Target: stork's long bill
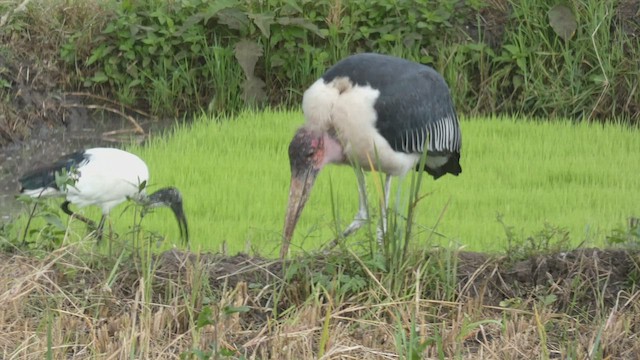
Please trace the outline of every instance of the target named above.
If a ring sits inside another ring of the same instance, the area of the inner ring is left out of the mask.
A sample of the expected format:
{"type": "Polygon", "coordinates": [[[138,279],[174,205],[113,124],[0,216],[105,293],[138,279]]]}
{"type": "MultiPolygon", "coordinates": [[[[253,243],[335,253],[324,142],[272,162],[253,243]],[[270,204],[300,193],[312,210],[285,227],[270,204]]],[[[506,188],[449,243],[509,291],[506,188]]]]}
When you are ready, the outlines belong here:
{"type": "Polygon", "coordinates": [[[288,205],[285,219],[284,234],[284,240],[280,256],[282,257],[286,256],[291,239],[295,228],[304,207],[309,196],[317,175],[318,171],[312,168],[308,168],[297,172],[299,173],[295,175],[292,173],[290,188],[288,205]]]}
{"type": "Polygon", "coordinates": [[[326,132],[315,131],[302,127],[296,133],[289,146],[289,157],[291,169],[291,177],[289,197],[283,233],[283,243],[281,248],[280,257],[284,258],[287,254],[289,245],[297,223],[319,172],[327,163],[339,163],[344,161],[342,147],[337,140],[326,132]]]}

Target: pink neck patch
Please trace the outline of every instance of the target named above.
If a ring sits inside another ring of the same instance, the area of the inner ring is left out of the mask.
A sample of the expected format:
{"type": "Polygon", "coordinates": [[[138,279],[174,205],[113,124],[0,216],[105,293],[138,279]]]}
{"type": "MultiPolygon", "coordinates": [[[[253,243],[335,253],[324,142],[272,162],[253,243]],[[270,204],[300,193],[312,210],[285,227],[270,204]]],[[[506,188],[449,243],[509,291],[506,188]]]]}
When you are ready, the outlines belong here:
{"type": "Polygon", "coordinates": [[[324,148],[324,155],[322,161],[320,165],[323,166],[329,163],[341,163],[345,161],[345,157],[342,146],[338,141],[329,135],[325,133],[323,136],[324,148]]]}

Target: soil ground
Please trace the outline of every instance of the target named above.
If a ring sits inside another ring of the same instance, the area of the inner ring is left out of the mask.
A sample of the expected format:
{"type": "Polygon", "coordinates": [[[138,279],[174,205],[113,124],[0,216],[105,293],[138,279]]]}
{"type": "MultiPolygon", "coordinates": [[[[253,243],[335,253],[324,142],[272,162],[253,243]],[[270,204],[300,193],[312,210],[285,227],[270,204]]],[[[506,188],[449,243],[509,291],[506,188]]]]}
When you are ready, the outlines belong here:
{"type": "MultiPolygon", "coordinates": [[[[515,262],[506,258],[474,252],[459,252],[457,258],[458,297],[479,299],[486,306],[501,306],[505,300],[518,299],[529,299],[533,296],[555,294],[558,300],[555,304],[558,310],[569,310],[571,305],[576,309],[586,310],[603,305],[608,309],[614,307],[619,293],[637,291],[631,279],[640,276],[640,251],[586,248],[566,252],[549,254],[515,262]],[[584,281],[583,287],[601,288],[605,304],[595,304],[593,294],[576,294],[574,280],[584,281]]],[[[197,263],[206,273],[210,288],[215,292],[220,292],[227,288],[234,288],[240,283],[254,284],[256,289],[285,278],[284,269],[297,260],[280,261],[241,254],[226,256],[215,254],[197,254],[175,250],[171,250],[155,256],[155,279],[160,287],[167,282],[182,282],[187,268],[197,263]]],[[[7,283],[33,272],[36,259],[8,254],[0,254],[0,283],[7,283]]],[[[75,283],[81,283],[89,287],[100,286],[101,271],[79,273],[71,277],[53,268],[50,279],[56,279],[55,284],[61,288],[73,287],[75,283]]],[[[111,291],[119,299],[132,299],[133,294],[128,290],[135,286],[128,281],[139,281],[137,276],[122,274],[111,291]]],[[[322,264],[324,255],[318,255],[316,265],[322,264]]],[[[318,273],[324,272],[320,267],[318,273]]]]}
{"type": "MultiPolygon", "coordinates": [[[[548,345],[553,350],[569,337],[583,335],[593,341],[594,334],[579,320],[610,315],[605,327],[613,327],[603,334],[602,347],[615,358],[639,358],[640,345],[635,338],[639,330],[637,300],[640,293],[629,279],[639,275],[639,253],[616,250],[580,249],[569,252],[550,254],[516,262],[479,253],[463,252],[458,253],[456,300],[452,302],[429,298],[428,292],[419,295],[433,304],[426,308],[450,307],[437,313],[442,326],[456,328],[455,308],[466,316],[493,319],[513,317],[515,332],[509,336],[511,323],[504,322],[503,328],[492,326],[492,319],[471,333],[463,332],[465,341],[451,337],[449,345],[463,350],[465,359],[528,359],[542,351],[536,344],[535,321],[544,321],[548,345]],[[553,295],[549,313],[540,304],[553,295]],[[522,322],[529,317],[534,324],[522,322]]],[[[284,283],[285,269],[298,259],[284,263],[246,255],[224,256],[209,254],[195,254],[172,250],[155,256],[150,304],[155,307],[152,324],[170,344],[180,343],[189,327],[187,315],[171,299],[171,289],[189,290],[195,284],[193,269],[201,269],[207,280],[206,288],[226,306],[246,307],[245,311],[232,315],[215,317],[214,335],[207,343],[221,341],[230,354],[258,353],[257,358],[299,359],[312,357],[295,352],[285,356],[285,346],[275,340],[278,336],[291,338],[308,328],[318,330],[316,323],[322,323],[322,316],[292,315],[295,311],[309,307],[307,298],[313,284],[293,279],[284,283]],[[288,332],[283,334],[274,328],[281,320],[288,332]],[[164,331],[160,324],[164,321],[171,322],[164,331]],[[281,293],[273,284],[284,284],[281,293]]],[[[100,340],[115,346],[140,314],[135,311],[140,302],[142,278],[134,265],[123,264],[113,279],[108,281],[111,268],[89,270],[61,253],[44,260],[18,255],[0,254],[0,298],[7,307],[0,311],[0,334],[0,349],[12,351],[29,340],[18,336],[43,336],[41,307],[48,303],[60,317],[76,318],[84,317],[84,321],[70,320],[66,323],[53,325],[84,334],[96,334],[92,343],[80,341],[66,349],[67,358],[92,358],[83,347],[99,348],[100,340]]],[[[334,358],[393,359],[393,339],[358,322],[358,316],[336,316],[332,320],[331,338],[336,342],[349,340],[368,347],[366,351],[334,358]],[[333,333],[341,324],[351,329],[342,336],[333,333]]],[[[333,314],[348,313],[359,306],[357,300],[335,303],[325,298],[333,314]]],[[[162,352],[154,358],[176,358],[182,353],[156,339],[162,352]]],[[[336,275],[323,272],[321,254],[311,266],[317,266],[317,277],[336,275]]],[[[387,320],[381,319],[375,329],[394,325],[392,310],[387,320]]],[[[594,324],[595,332],[602,331],[601,325],[594,324]]],[[[559,355],[547,358],[563,358],[559,355]]]]}

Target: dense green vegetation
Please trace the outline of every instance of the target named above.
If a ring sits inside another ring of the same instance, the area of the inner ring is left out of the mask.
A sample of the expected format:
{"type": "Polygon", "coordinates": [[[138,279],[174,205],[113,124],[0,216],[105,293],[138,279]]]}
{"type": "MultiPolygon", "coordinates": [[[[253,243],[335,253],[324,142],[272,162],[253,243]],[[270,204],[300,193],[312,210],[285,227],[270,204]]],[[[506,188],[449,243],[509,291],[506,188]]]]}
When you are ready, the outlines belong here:
{"type": "MultiPolygon", "coordinates": [[[[108,95],[124,104],[151,109],[154,114],[177,117],[203,109],[216,113],[232,113],[244,107],[264,104],[298,106],[303,89],[336,60],[354,52],[371,51],[394,54],[432,65],[445,76],[452,89],[459,111],[466,114],[517,114],[528,117],[603,120],[615,118],[637,122],[640,115],[639,67],[637,60],[640,56],[640,26],[633,1],[571,1],[560,4],[555,0],[441,1],[339,0],[279,0],[257,1],[223,0],[70,2],[46,0],[28,1],[28,10],[14,14],[0,30],[0,37],[8,41],[5,51],[20,55],[19,49],[29,45],[42,50],[39,55],[57,66],[49,70],[61,72],[60,81],[68,89],[108,95]]],[[[11,85],[10,76],[4,76],[4,84],[11,85]]],[[[9,10],[17,8],[9,4],[0,7],[9,10]]]]}
{"type": "MultiPolygon", "coordinates": [[[[425,242],[443,210],[444,214],[436,230],[444,236],[444,242],[451,240],[472,250],[504,251],[506,235],[496,216],[502,214],[507,225],[512,225],[518,236],[528,236],[544,227],[545,222],[569,230],[573,246],[585,241],[601,245],[604,236],[614,229],[625,225],[627,217],[639,215],[637,200],[640,196],[640,164],[629,160],[637,150],[639,132],[620,125],[596,125],[563,123],[526,122],[498,118],[463,120],[461,125],[465,140],[462,156],[463,174],[458,177],[448,176],[438,181],[425,178],[421,191],[431,193],[420,204],[416,221],[421,230],[416,233],[416,241],[425,242]]],[[[149,163],[153,172],[152,184],[174,184],[185,191],[186,208],[191,218],[194,236],[204,247],[217,249],[221,241],[226,241],[229,250],[243,250],[247,240],[264,254],[276,254],[279,246],[290,175],[286,148],[293,133],[303,120],[299,112],[267,112],[261,113],[249,112],[230,122],[202,118],[193,125],[137,150],[149,163]]],[[[314,249],[334,237],[331,193],[343,228],[350,222],[357,209],[356,177],[350,168],[330,166],[321,173],[300,223],[293,243],[308,250],[314,249]]],[[[376,204],[376,188],[370,175],[368,179],[370,203],[376,204]]],[[[164,233],[176,232],[173,223],[159,220],[164,233]]],[[[406,198],[410,181],[409,175],[401,185],[406,198]]],[[[397,210],[406,216],[406,207],[397,210]]]]}

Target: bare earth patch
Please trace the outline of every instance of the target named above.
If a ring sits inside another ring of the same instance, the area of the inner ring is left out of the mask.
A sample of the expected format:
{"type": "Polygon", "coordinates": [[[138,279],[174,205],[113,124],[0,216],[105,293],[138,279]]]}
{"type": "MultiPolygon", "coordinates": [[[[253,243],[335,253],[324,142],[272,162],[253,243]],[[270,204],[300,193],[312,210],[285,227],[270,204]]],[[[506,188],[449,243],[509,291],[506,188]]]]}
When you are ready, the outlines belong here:
{"type": "MultiPolygon", "coordinates": [[[[581,249],[514,262],[477,253],[463,252],[456,254],[456,287],[452,297],[444,296],[439,285],[422,279],[412,271],[402,275],[411,283],[411,296],[399,296],[383,288],[384,276],[370,270],[371,284],[381,284],[351,292],[319,285],[323,277],[336,277],[335,273],[327,273],[323,257],[298,259],[285,263],[246,255],[228,256],[186,253],[175,250],[162,253],[145,266],[139,261],[114,262],[96,255],[92,258],[66,247],[40,259],[18,255],[0,254],[0,352],[3,358],[40,359],[49,351],[57,358],[79,359],[100,358],[127,358],[134,353],[136,358],[175,359],[201,351],[210,355],[267,359],[310,359],[323,358],[394,359],[400,354],[410,355],[412,349],[421,349],[419,358],[455,357],[469,359],[590,358],[640,358],[640,293],[635,285],[638,274],[638,253],[619,250],[581,249]],[[290,274],[292,264],[303,263],[309,270],[290,274]]],[[[341,276],[348,275],[350,270],[343,268],[341,276]]]]}

